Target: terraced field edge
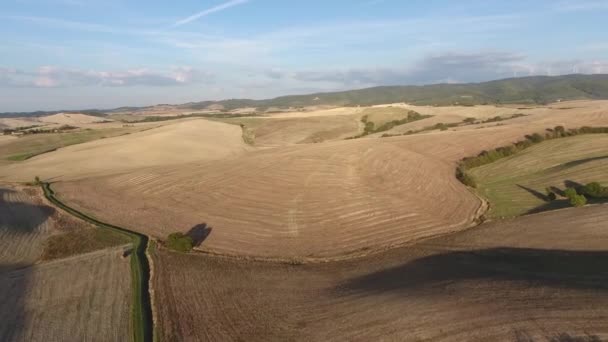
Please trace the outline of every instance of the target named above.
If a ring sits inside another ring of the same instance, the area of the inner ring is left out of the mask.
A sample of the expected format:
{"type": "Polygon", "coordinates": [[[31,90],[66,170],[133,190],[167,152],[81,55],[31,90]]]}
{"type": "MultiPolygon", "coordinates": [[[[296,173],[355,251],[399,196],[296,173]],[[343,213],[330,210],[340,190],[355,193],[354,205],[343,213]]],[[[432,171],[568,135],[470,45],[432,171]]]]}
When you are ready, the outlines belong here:
{"type": "Polygon", "coordinates": [[[102,222],[68,206],[56,198],[55,194],[51,187],[51,184],[42,182],[41,186],[47,199],[56,206],[70,214],[93,224],[97,226],[101,229],[109,229],[127,236],[132,240],[133,246],[131,261],[132,288],[133,292],[132,305],[132,320],[133,334],[132,338],[134,342],[152,342],[154,329],[152,317],[152,313],[151,300],[149,288],[150,276],[150,265],[146,253],[148,245],[149,239],[146,235],[138,233],[116,226],[102,222]]]}

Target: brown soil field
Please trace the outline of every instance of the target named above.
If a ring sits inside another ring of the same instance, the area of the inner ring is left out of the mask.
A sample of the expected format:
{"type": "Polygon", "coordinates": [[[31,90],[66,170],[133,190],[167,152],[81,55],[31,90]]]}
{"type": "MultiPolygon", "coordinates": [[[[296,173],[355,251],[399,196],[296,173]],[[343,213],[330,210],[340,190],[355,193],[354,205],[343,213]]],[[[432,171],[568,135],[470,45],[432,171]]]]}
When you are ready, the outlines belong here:
{"type": "Polygon", "coordinates": [[[131,295],[130,263],[128,258],[121,258],[123,248],[115,248],[32,266],[23,265],[16,269],[0,263],[0,340],[5,341],[130,341],[131,331],[130,299],[131,295]]]}
{"type": "Polygon", "coordinates": [[[71,146],[37,156],[17,164],[4,167],[0,172],[0,179],[28,181],[39,175],[43,179],[66,179],[102,173],[112,173],[149,166],[178,164],[192,161],[222,159],[239,155],[250,149],[242,140],[240,127],[222,123],[199,119],[200,120],[185,120],[140,132],[112,138],[98,140],[71,146]]]}
{"type": "Polygon", "coordinates": [[[203,341],[267,341],[271,340],[304,341],[596,341],[608,338],[608,272],[605,266],[608,261],[608,211],[605,205],[550,212],[499,222],[485,224],[474,229],[425,241],[415,245],[353,260],[327,263],[295,265],[251,261],[201,255],[189,255],[159,250],[154,257],[156,268],[154,282],[159,321],[159,330],[164,340],[203,341]]]}

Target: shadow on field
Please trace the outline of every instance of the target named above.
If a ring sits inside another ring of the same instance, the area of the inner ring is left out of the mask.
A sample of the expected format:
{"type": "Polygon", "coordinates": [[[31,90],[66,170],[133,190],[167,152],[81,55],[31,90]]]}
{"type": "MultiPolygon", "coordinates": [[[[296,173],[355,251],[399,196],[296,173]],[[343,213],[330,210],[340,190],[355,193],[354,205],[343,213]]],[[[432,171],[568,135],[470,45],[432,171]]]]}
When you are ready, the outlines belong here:
{"type": "Polygon", "coordinates": [[[211,233],[212,229],[213,228],[209,226],[205,223],[201,223],[194,226],[186,233],[186,235],[192,238],[194,242],[194,247],[197,247],[201,245],[207,238],[211,233]]]}
{"type": "Polygon", "coordinates": [[[34,231],[50,217],[55,213],[55,209],[49,206],[43,205],[33,205],[28,203],[7,201],[8,195],[16,192],[12,190],[0,188],[0,231],[5,230],[9,230],[13,233],[18,234],[27,234],[34,231]]]}
{"type": "Polygon", "coordinates": [[[546,202],[550,200],[548,196],[542,193],[531,188],[526,187],[519,184],[516,184],[518,187],[526,191],[537,198],[541,200],[546,202]]]}
{"type": "MultiPolygon", "coordinates": [[[[566,208],[571,207],[571,205],[568,199],[562,198],[551,201],[548,197],[535,190],[527,188],[518,184],[517,186],[529,192],[536,197],[547,202],[524,213],[524,215],[540,213],[546,211],[566,208]],[[544,199],[540,196],[543,196],[547,199],[544,199]]],[[[580,193],[584,185],[580,183],[570,180],[565,180],[564,183],[565,188],[574,188],[580,193]]],[[[586,196],[587,202],[589,204],[597,204],[608,203],[608,198],[597,198],[586,196]]],[[[556,194],[560,196],[565,196],[565,191],[552,185],[549,189],[556,194]]]]}
{"type": "Polygon", "coordinates": [[[514,337],[513,341],[518,342],[533,342],[537,341],[558,342],[603,342],[597,335],[586,334],[582,336],[569,334],[570,333],[560,333],[546,336],[541,339],[535,339],[529,334],[525,331],[519,330],[514,331],[514,337]]]}
{"type": "Polygon", "coordinates": [[[24,265],[13,264],[9,265],[0,265],[0,303],[0,337],[0,341],[12,341],[25,340],[25,324],[26,320],[25,303],[27,289],[29,285],[31,276],[31,268],[24,265]]]}
{"type": "Polygon", "coordinates": [[[585,164],[591,162],[606,159],[608,159],[608,155],[604,156],[602,156],[585,158],[568,162],[555,166],[545,170],[545,172],[554,172],[573,167],[585,164]]]}
{"type": "Polygon", "coordinates": [[[424,257],[402,265],[351,279],[340,286],[340,290],[368,293],[402,292],[405,294],[413,290],[424,289],[430,286],[465,280],[524,281],[531,285],[579,289],[608,290],[608,252],[601,251],[573,251],[515,248],[492,248],[479,250],[448,252],[424,257]]]}

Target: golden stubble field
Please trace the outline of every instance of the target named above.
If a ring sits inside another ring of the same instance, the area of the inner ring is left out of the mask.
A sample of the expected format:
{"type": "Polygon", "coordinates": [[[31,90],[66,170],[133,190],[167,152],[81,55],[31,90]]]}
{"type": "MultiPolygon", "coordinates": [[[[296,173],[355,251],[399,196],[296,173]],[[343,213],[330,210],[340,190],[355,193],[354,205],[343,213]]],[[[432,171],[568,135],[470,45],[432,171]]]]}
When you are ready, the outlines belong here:
{"type": "MultiPolygon", "coordinates": [[[[376,139],[335,140],[319,144],[292,144],[292,140],[285,139],[285,146],[258,148],[243,144],[240,126],[205,120],[188,120],[140,133],[73,146],[33,158],[0,171],[0,177],[31,179],[36,175],[56,181],[55,187],[63,200],[106,221],[163,239],[170,233],[188,230],[202,223],[211,228],[209,236],[199,248],[212,253],[278,258],[329,259],[365,254],[411,243],[424,238],[470,227],[485,209],[485,203],[454,178],[455,163],[463,157],[520,140],[525,135],[558,125],[569,127],[608,125],[608,101],[576,101],[529,109],[528,116],[504,121],[500,125],[481,128],[477,125],[464,126],[445,131],[376,139]]],[[[454,107],[454,113],[479,112],[478,116],[493,117],[505,107],[454,107]]],[[[407,106],[410,110],[437,115],[450,115],[450,108],[407,106]]],[[[305,113],[297,113],[296,124],[305,113]]],[[[282,126],[278,126],[275,135],[280,136],[282,126]]]]}
{"type": "Polygon", "coordinates": [[[590,108],[556,109],[506,121],[502,125],[480,128],[475,125],[446,131],[388,138],[341,140],[317,144],[301,144],[250,151],[238,157],[147,168],[134,171],[58,183],[56,187],[64,200],[103,219],[162,238],[175,231],[186,231],[202,223],[212,228],[211,232],[200,249],[213,253],[278,258],[328,259],[364,254],[410,243],[420,239],[470,227],[485,209],[485,204],[454,178],[455,163],[463,157],[520,140],[525,135],[558,125],[573,127],[608,124],[608,112],[603,109],[607,103],[585,102],[590,108]]]}
{"type": "MultiPolygon", "coordinates": [[[[504,107],[404,107],[446,122],[446,118],[488,118],[523,111],[526,116],[493,124],[472,125],[405,136],[343,140],[358,124],[363,108],[318,109],[323,115],[314,112],[282,113],[259,120],[269,121],[258,127],[260,146],[244,144],[241,126],[202,119],[177,120],[143,132],[76,145],[10,164],[0,170],[0,180],[29,181],[35,176],[51,181],[61,200],[101,220],[163,239],[170,233],[204,226],[208,235],[194,255],[178,254],[160,248],[153,256],[154,273],[153,284],[159,333],[167,340],[448,340],[538,340],[555,341],[582,338],[608,338],[606,251],[608,236],[606,205],[556,211],[476,226],[476,219],[487,210],[487,204],[453,177],[459,159],[522,139],[526,135],[559,125],[569,127],[608,126],[608,101],[576,101],[532,108],[504,107]],[[308,138],[322,135],[322,144],[308,138]]],[[[0,327],[0,336],[20,340],[36,339],[47,328],[57,341],[67,332],[86,340],[91,333],[110,341],[129,334],[127,317],[129,285],[128,261],[119,257],[120,249],[106,250],[23,268],[9,267],[0,272],[0,284],[13,293],[2,305],[7,323],[27,327],[17,331],[0,327]],[[51,305],[65,316],[71,315],[69,298],[81,298],[105,309],[80,316],[77,327],[57,325],[46,313],[51,305]],[[54,328],[32,323],[30,313],[44,318],[54,328]],[[90,325],[91,319],[105,324],[90,325]],[[64,278],[71,286],[61,286],[64,278]]],[[[37,258],[36,239],[48,230],[46,221],[33,230],[30,249],[24,249],[24,261],[37,258]]],[[[31,201],[11,193],[10,203],[31,201]]],[[[35,219],[39,213],[27,211],[26,216],[35,219]]]]}

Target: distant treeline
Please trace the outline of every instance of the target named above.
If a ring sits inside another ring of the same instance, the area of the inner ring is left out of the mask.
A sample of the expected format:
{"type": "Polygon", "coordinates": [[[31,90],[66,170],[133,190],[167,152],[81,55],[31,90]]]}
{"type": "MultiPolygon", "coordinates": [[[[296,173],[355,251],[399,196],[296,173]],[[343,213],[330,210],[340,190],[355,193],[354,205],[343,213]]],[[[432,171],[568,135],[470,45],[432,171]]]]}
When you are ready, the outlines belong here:
{"type": "Polygon", "coordinates": [[[142,119],[134,121],[127,120],[123,120],[123,122],[133,123],[146,122],[156,122],[173,120],[198,117],[205,118],[232,118],[251,117],[256,115],[250,114],[241,114],[219,113],[212,114],[210,113],[200,113],[198,114],[189,114],[173,116],[147,116],[142,119]]]}
{"type": "Polygon", "coordinates": [[[456,177],[465,185],[475,188],[476,184],[475,180],[467,171],[473,168],[488,164],[500,159],[507,157],[544,141],[554,139],[573,136],[583,134],[589,134],[608,133],[608,127],[591,127],[585,126],[580,128],[568,129],[562,126],[546,129],[546,134],[535,133],[530,135],[526,135],[524,139],[510,145],[500,147],[487,151],[483,151],[476,156],[463,158],[460,162],[456,170],[456,177]]]}
{"type": "Polygon", "coordinates": [[[409,111],[406,117],[401,119],[389,121],[382,124],[376,127],[374,122],[368,120],[368,115],[364,115],[361,119],[361,121],[364,125],[364,131],[356,136],[345,138],[348,139],[355,139],[360,138],[367,135],[386,131],[391,129],[396,126],[431,117],[433,115],[422,115],[414,111],[409,111]]]}

